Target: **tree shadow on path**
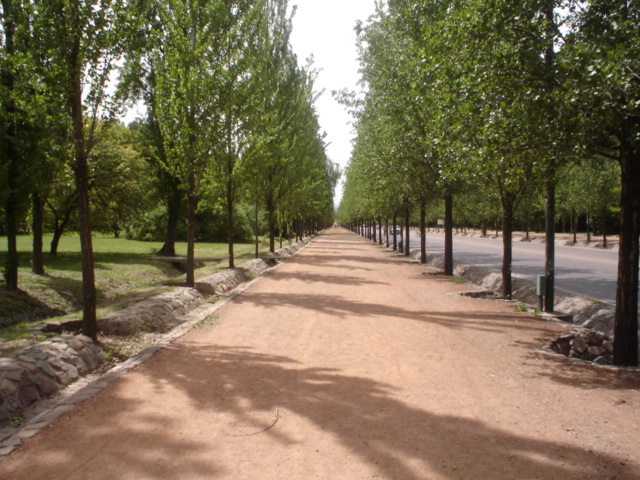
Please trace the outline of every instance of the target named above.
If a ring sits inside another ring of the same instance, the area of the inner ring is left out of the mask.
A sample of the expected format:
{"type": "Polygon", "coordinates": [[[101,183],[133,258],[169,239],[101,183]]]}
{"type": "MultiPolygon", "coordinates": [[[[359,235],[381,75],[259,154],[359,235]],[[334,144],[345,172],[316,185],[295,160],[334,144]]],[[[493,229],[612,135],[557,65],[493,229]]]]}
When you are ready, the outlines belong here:
{"type": "Polygon", "coordinates": [[[302,310],[310,310],[338,318],[355,317],[382,317],[392,321],[396,319],[403,319],[438,324],[454,330],[471,329],[484,331],[501,332],[507,327],[516,329],[537,331],[545,321],[536,321],[528,316],[524,318],[515,313],[459,311],[455,312],[449,311],[424,310],[416,311],[380,303],[363,302],[333,295],[319,294],[280,294],[271,292],[263,293],[248,292],[233,301],[238,304],[249,303],[257,305],[268,311],[275,308],[286,306],[302,310]]]}
{"type": "MultiPolygon", "coordinates": [[[[410,406],[399,399],[399,392],[389,385],[367,378],[346,374],[339,370],[305,366],[288,357],[259,354],[247,348],[224,345],[214,345],[203,348],[201,344],[181,342],[169,348],[160,368],[149,370],[159,390],[168,385],[183,392],[190,399],[192,409],[207,412],[212,410],[231,414],[236,419],[232,424],[220,426],[224,435],[232,436],[238,432],[259,431],[268,425],[276,408],[281,412],[280,421],[263,435],[262,441],[273,441],[286,445],[300,444],[295,426],[288,423],[292,413],[309,421],[318,428],[330,434],[364,463],[374,465],[384,478],[410,480],[424,480],[433,471],[446,478],[510,480],[535,478],[560,480],[608,478],[602,468],[615,462],[620,465],[622,460],[557,441],[519,436],[471,418],[439,414],[410,406]]],[[[619,479],[638,478],[632,466],[620,466],[619,479]]],[[[348,478],[349,465],[345,465],[344,478],[348,478]]],[[[308,444],[301,447],[313,451],[314,445],[308,444]]],[[[215,472],[211,472],[210,478],[216,478],[215,472]]]]}

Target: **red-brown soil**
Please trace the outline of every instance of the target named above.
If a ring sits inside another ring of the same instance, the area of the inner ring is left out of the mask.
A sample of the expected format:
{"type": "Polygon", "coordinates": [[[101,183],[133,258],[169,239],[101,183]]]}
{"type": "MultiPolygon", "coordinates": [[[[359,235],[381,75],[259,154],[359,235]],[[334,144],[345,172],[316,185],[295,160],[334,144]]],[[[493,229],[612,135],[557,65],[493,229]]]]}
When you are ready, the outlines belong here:
{"type": "Polygon", "coordinates": [[[640,479],[640,376],[638,371],[621,371],[572,363],[534,351],[565,327],[514,311],[513,303],[462,297],[456,294],[471,288],[444,276],[425,275],[426,267],[413,264],[342,229],[330,229],[292,259],[261,279],[219,312],[218,319],[186,335],[34,437],[0,463],[1,479],[267,479],[474,479],[581,479],[640,479]]]}

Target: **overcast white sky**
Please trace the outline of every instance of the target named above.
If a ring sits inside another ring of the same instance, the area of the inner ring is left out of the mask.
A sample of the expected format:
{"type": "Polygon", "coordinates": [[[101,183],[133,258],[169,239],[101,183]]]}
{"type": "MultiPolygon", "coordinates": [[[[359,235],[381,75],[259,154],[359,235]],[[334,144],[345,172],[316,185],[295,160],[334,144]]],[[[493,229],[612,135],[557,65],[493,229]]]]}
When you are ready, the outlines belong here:
{"type": "MultiPolygon", "coordinates": [[[[352,128],[349,123],[351,119],[345,108],[333,99],[330,91],[344,88],[355,89],[359,77],[356,47],[356,37],[354,29],[357,20],[365,21],[375,10],[374,0],[290,0],[290,5],[297,5],[297,11],[293,21],[293,30],[291,38],[292,47],[298,58],[299,65],[304,65],[308,57],[313,53],[316,69],[320,70],[316,83],[316,90],[320,91],[324,90],[324,94],[317,101],[316,106],[321,127],[327,134],[326,142],[330,143],[327,150],[329,158],[344,168],[349,160],[351,149],[352,128]]],[[[338,187],[335,201],[337,206],[342,194],[342,188],[338,187]]]]}

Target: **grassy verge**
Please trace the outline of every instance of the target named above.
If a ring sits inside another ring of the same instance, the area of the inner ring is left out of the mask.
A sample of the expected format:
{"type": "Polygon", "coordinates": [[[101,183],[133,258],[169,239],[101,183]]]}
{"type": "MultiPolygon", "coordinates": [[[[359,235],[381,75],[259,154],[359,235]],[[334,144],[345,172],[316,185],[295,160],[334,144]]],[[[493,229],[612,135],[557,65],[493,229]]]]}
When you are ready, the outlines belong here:
{"type": "MultiPolygon", "coordinates": [[[[45,254],[45,276],[31,274],[31,236],[18,237],[18,249],[20,253],[19,292],[9,292],[4,288],[4,279],[0,279],[0,356],[6,356],[7,351],[16,349],[28,343],[41,340],[43,335],[36,335],[31,331],[34,325],[48,319],[81,318],[82,281],[79,239],[76,234],[62,237],[56,258],[45,254]]],[[[184,271],[169,262],[153,260],[153,254],[163,246],[158,242],[142,242],[103,236],[95,236],[93,241],[97,297],[97,312],[100,317],[133,303],[160,293],[184,281],[184,271]]],[[[195,250],[196,257],[228,257],[228,244],[212,243],[197,243],[195,250]]],[[[196,278],[200,278],[227,267],[227,260],[200,264],[196,271],[196,278]]],[[[236,244],[235,249],[237,264],[254,257],[254,244],[236,244]]],[[[0,237],[0,266],[6,263],[6,237],[0,237]]],[[[186,243],[177,243],[177,255],[186,255],[186,243]]],[[[44,242],[47,246],[51,237],[46,235],[44,242]]],[[[261,254],[265,254],[266,250],[261,249],[261,254]]]]}

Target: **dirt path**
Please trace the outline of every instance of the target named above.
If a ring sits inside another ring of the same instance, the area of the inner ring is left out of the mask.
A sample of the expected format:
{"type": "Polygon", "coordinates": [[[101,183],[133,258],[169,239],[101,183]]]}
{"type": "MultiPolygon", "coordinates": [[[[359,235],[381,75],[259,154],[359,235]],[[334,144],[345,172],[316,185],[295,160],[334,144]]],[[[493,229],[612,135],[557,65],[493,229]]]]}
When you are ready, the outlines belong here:
{"type": "Polygon", "coordinates": [[[341,229],[331,229],[291,260],[261,280],[220,311],[217,320],[190,333],[56,422],[0,463],[1,479],[348,479],[519,479],[640,479],[640,377],[637,372],[622,373],[555,360],[533,352],[547,338],[562,330],[562,326],[515,312],[511,303],[459,297],[456,293],[470,288],[443,277],[425,275],[425,267],[410,263],[341,229]]]}

